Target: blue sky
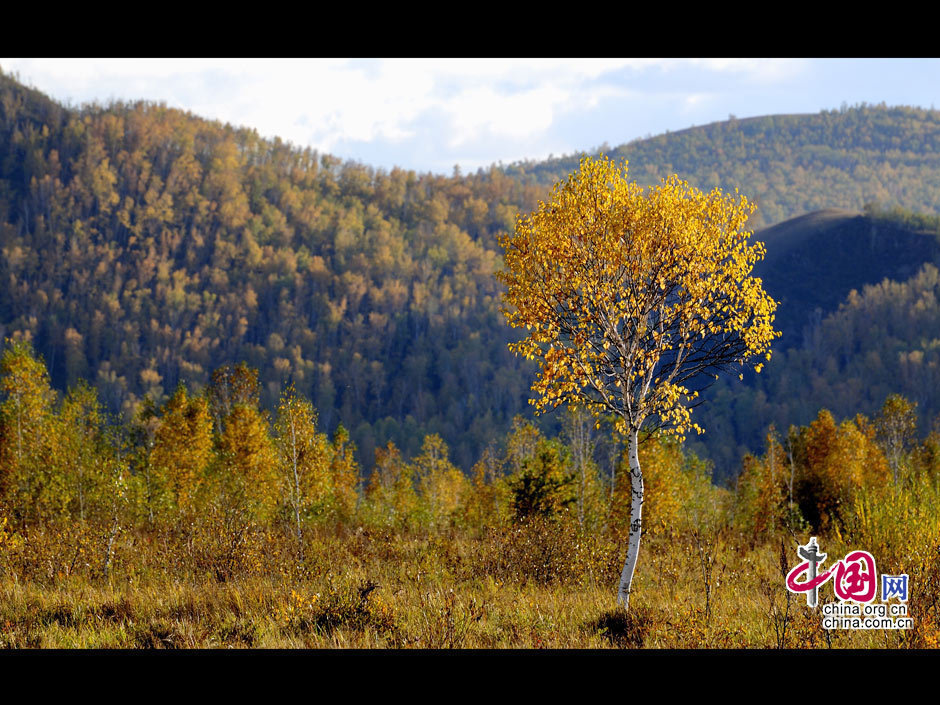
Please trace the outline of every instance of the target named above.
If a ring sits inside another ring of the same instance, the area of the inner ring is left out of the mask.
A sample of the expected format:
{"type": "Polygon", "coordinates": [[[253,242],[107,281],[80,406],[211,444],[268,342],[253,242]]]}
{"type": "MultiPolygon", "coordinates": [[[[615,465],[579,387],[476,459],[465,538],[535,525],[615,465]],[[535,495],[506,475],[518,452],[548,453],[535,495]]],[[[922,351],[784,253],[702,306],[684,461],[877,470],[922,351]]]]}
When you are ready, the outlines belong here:
{"type": "Polygon", "coordinates": [[[494,164],[566,154],[721,120],[782,113],[813,113],[862,102],[925,107],[940,106],[940,60],[932,59],[170,59],[0,59],[0,69],[59,100],[76,105],[91,101],[106,102],[112,99],[162,101],[204,117],[256,128],[260,134],[387,169],[397,167],[448,174],[459,164],[465,172],[494,164]]]}

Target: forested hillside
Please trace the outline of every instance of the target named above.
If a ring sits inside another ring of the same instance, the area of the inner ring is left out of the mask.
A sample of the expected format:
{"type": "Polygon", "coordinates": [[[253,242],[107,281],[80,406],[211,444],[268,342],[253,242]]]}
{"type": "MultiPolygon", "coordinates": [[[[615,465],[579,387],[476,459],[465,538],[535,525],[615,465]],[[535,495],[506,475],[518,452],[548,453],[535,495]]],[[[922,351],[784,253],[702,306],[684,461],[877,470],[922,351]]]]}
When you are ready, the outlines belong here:
{"type": "MultiPolygon", "coordinates": [[[[877,202],[935,214],[940,208],[940,111],[917,108],[864,105],[805,115],[777,115],[725,121],[635,141],[605,151],[610,157],[628,159],[633,178],[642,184],[654,183],[674,172],[703,189],[719,186],[727,191],[737,188],[760,207],[752,224],[765,227],[810,211],[831,208],[861,210],[866,203],[877,202]]],[[[577,169],[578,155],[553,160],[516,164],[506,169],[507,173],[549,185],[577,169]]]]}
{"type": "Polygon", "coordinates": [[[241,360],[260,370],[263,404],[272,409],[285,380],[313,400],[327,429],[343,420],[369,463],[375,446],[394,439],[410,456],[427,433],[440,433],[451,443],[458,462],[469,468],[486,442],[524,408],[531,374],[506,348],[508,331],[499,312],[494,272],[501,260],[495,235],[512,227],[519,208],[533,208],[542,189],[523,185],[496,170],[460,178],[377,171],[281,143],[261,140],[253,130],[235,129],[149,103],[70,111],[5,77],[0,77],[0,334],[32,337],[59,390],[85,377],[97,385],[108,408],[127,411],[145,396],[166,397],[180,381],[204,388],[214,367],[241,360]]]}
{"type": "Polygon", "coordinates": [[[697,413],[707,433],[693,440],[692,447],[715,462],[719,475],[734,474],[743,454],[758,448],[770,423],[783,433],[790,424],[808,424],[822,407],[844,417],[860,412],[872,417],[889,394],[901,393],[916,403],[920,426],[928,430],[940,411],[936,350],[940,343],[940,316],[937,268],[940,264],[940,219],[896,210],[887,212],[869,209],[864,215],[827,210],[797,218],[755,234],[767,244],[768,255],[757,269],[768,292],[778,300],[777,323],[783,334],[775,347],[775,355],[759,375],[746,373],[743,386],[736,378],[722,379],[710,389],[697,413]]]}
{"type": "MultiPolygon", "coordinates": [[[[517,214],[533,209],[553,181],[577,166],[573,158],[447,176],[376,170],[148,102],[68,109],[0,73],[0,337],[29,337],[45,361],[54,386],[63,391],[83,377],[95,385],[109,410],[129,412],[148,396],[162,404],[182,381],[192,389],[206,388],[214,369],[241,361],[259,370],[261,405],[272,411],[287,382],[317,407],[321,427],[331,433],[341,421],[349,429],[363,465],[371,466],[376,450],[392,440],[408,458],[418,455],[424,436],[437,433],[447,442],[455,464],[467,471],[527,406],[533,368],[506,350],[511,334],[499,311],[499,288],[494,276],[503,259],[496,235],[512,229],[517,214]]],[[[928,278],[909,284],[891,311],[864,285],[912,277],[924,262],[937,261],[938,244],[927,223],[868,213],[816,216],[762,232],[769,253],[760,273],[770,294],[782,301],[778,315],[785,336],[761,379],[717,385],[702,411],[704,455],[715,460],[722,474],[737,471],[742,450],[759,444],[765,423],[807,423],[820,406],[874,411],[901,377],[901,353],[930,365],[933,338],[905,321],[930,316],[928,278]],[[840,323],[856,309],[891,329],[894,343],[872,338],[875,325],[840,323]],[[828,318],[855,288],[862,292],[828,318]]],[[[630,159],[631,177],[648,184],[675,171],[699,186],[737,187],[757,204],[765,225],[816,208],[859,208],[870,201],[934,212],[940,203],[940,112],[863,107],[817,115],[758,118],[706,126],[626,145],[610,152],[630,159]]],[[[912,393],[922,415],[937,412],[937,400],[912,393]]],[[[557,432],[558,420],[547,418],[544,427],[557,432]]]]}

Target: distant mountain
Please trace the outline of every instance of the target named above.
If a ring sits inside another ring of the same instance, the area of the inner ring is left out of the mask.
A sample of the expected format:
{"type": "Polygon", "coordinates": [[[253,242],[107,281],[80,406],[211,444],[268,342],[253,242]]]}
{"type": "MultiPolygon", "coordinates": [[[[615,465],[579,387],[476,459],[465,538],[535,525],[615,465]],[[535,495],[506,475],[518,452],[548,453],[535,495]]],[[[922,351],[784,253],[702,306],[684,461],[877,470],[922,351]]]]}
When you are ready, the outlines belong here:
{"type": "Polygon", "coordinates": [[[755,269],[755,274],[763,279],[766,290],[778,298],[777,326],[785,334],[780,345],[787,347],[803,344],[806,330],[817,324],[819,316],[836,310],[852,289],[859,289],[868,284],[876,284],[886,278],[903,281],[914,275],[925,262],[940,262],[940,239],[935,232],[913,229],[904,223],[877,216],[836,209],[828,209],[803,215],[755,233],[755,238],[766,245],[766,257],[755,269]]]}
{"type": "MultiPolygon", "coordinates": [[[[930,214],[940,212],[940,111],[917,108],[864,105],[805,115],[777,115],[724,121],[640,140],[606,150],[608,156],[629,161],[630,175],[642,184],[653,184],[674,172],[700,188],[738,189],[759,206],[753,224],[765,227],[811,211],[832,208],[860,211],[870,201],[930,214]]],[[[508,174],[548,186],[577,168],[578,155],[545,161],[520,163],[504,168],[508,174]]]]}
{"type": "Polygon", "coordinates": [[[889,393],[902,393],[918,403],[921,426],[928,429],[940,410],[940,314],[937,269],[940,264],[940,220],[901,211],[885,212],[869,210],[866,214],[829,210],[807,214],[755,233],[755,238],[765,243],[768,256],[755,268],[767,291],[779,301],[776,325],[784,333],[774,347],[774,355],[761,374],[747,374],[743,385],[736,379],[719,381],[710,389],[697,413],[706,433],[693,441],[697,449],[715,462],[722,475],[737,471],[743,451],[760,449],[767,426],[772,423],[784,434],[790,424],[808,424],[822,407],[841,417],[876,414],[889,393]]]}
{"type": "Polygon", "coordinates": [[[453,460],[468,469],[491,440],[508,430],[514,415],[526,412],[533,365],[508,353],[510,333],[498,309],[499,289],[494,274],[502,259],[496,235],[512,228],[518,212],[534,208],[544,188],[520,183],[496,169],[459,178],[372,169],[215,122],[146,102],[69,110],[0,73],[0,334],[32,337],[59,390],[84,377],[96,385],[109,410],[130,413],[144,394],[163,399],[181,382],[201,388],[215,367],[242,361],[260,370],[263,404],[272,410],[283,386],[290,382],[317,406],[321,426],[331,432],[342,421],[369,467],[376,446],[394,440],[406,455],[416,454],[426,433],[439,433],[450,445],[453,460]]]}
{"type": "MultiPolygon", "coordinates": [[[[507,352],[512,335],[499,311],[500,288],[494,276],[503,255],[496,238],[548,193],[548,184],[577,166],[572,158],[450,177],[372,169],[153,103],[66,108],[0,73],[0,336],[20,335],[33,339],[60,390],[84,377],[95,384],[110,410],[130,413],[145,394],[162,399],[180,382],[201,388],[217,366],[243,361],[259,369],[263,404],[273,409],[282,386],[290,382],[314,403],[327,432],[342,422],[350,431],[364,465],[370,466],[375,447],[392,440],[408,455],[416,454],[426,433],[440,433],[457,464],[468,470],[488,445],[505,434],[515,414],[531,414],[527,401],[535,367],[507,352]]],[[[800,422],[835,390],[865,411],[891,383],[892,365],[863,367],[874,377],[852,382],[866,349],[834,343],[836,311],[852,291],[888,278],[903,280],[938,258],[931,218],[837,211],[816,212],[759,232],[769,251],[759,270],[769,292],[780,301],[779,322],[786,333],[761,380],[716,384],[701,412],[708,433],[696,442],[726,475],[737,468],[742,450],[758,445],[766,422],[800,422]],[[847,383],[873,390],[874,397],[843,392],[847,383]],[[793,382],[794,369],[808,371],[800,383],[793,382]]],[[[820,207],[858,209],[868,200],[933,212],[940,203],[937,112],[863,107],[842,112],[733,121],[666,135],[612,150],[630,158],[633,177],[650,183],[674,171],[700,185],[736,186],[757,201],[767,224],[820,207]]],[[[917,331],[896,338],[904,354],[920,345],[917,331]]],[[[937,411],[933,397],[924,397],[922,412],[937,411]]],[[[550,431],[557,420],[549,416],[540,422],[550,431]]],[[[854,327],[848,343],[864,339],[854,327]]]]}

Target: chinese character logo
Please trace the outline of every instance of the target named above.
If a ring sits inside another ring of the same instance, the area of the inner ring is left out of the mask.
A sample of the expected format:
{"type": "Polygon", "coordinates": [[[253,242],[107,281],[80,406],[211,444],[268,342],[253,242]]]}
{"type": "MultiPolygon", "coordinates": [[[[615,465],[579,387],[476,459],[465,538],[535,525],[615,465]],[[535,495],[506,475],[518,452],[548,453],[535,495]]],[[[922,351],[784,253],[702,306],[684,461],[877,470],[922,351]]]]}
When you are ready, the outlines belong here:
{"type": "MultiPolygon", "coordinates": [[[[866,551],[857,550],[851,552],[822,573],[818,573],[818,566],[827,558],[826,554],[819,553],[815,536],[806,545],[798,547],[798,554],[804,561],[792,569],[785,578],[788,590],[795,593],[807,592],[807,605],[815,608],[818,604],[818,589],[832,578],[835,595],[841,600],[851,600],[865,604],[870,603],[875,598],[877,590],[876,566],[874,557],[866,551]],[[805,574],[805,579],[798,582],[798,578],[805,574]]],[[[899,576],[904,578],[904,595],[906,600],[906,576],[899,576]]],[[[901,589],[892,582],[892,589],[901,589]]],[[[883,582],[883,594],[887,583],[883,582]]]]}
{"type": "Polygon", "coordinates": [[[865,551],[857,550],[849,553],[844,559],[835,565],[835,571],[834,588],[836,596],[841,600],[851,600],[861,603],[868,603],[874,600],[876,593],[876,572],[875,561],[872,555],[865,551]]]}
{"type": "Polygon", "coordinates": [[[828,581],[829,571],[820,576],[817,573],[817,565],[823,562],[827,556],[819,553],[815,537],[812,537],[806,546],[798,546],[798,555],[806,561],[800,564],[789,572],[786,579],[788,589],[793,592],[807,592],[807,605],[814,608],[818,603],[818,586],[828,581]],[[798,583],[795,579],[803,573],[807,573],[807,580],[798,583]]]}
{"type": "Polygon", "coordinates": [[[904,574],[897,576],[891,576],[882,574],[882,602],[886,602],[896,596],[901,602],[907,602],[908,598],[908,575],[904,574]]]}

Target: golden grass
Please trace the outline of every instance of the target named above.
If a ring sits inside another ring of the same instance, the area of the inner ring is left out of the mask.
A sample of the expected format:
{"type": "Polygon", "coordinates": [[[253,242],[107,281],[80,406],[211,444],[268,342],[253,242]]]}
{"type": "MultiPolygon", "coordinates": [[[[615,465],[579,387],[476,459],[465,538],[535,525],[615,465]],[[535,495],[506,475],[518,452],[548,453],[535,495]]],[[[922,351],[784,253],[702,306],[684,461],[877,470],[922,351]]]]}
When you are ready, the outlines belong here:
{"type": "MultiPolygon", "coordinates": [[[[918,621],[913,632],[825,632],[801,595],[788,595],[781,572],[779,543],[749,549],[725,534],[717,536],[707,557],[693,540],[651,537],[643,543],[629,616],[616,609],[615,596],[622,546],[616,537],[579,535],[574,527],[546,523],[533,530],[516,527],[475,536],[453,530],[441,533],[395,533],[338,527],[308,530],[301,547],[289,534],[267,529],[249,529],[234,559],[224,533],[214,536],[177,530],[125,533],[118,538],[111,570],[102,571],[94,532],[72,528],[71,533],[33,532],[27,545],[3,555],[0,577],[0,646],[18,648],[565,648],[885,648],[937,645],[936,584],[940,563],[936,556],[912,577],[912,612],[918,621]],[[713,560],[709,587],[701,569],[703,557],[713,560]],[[71,560],[76,552],[89,560],[71,560]]],[[[785,559],[795,564],[795,547],[786,543],[785,559]]]]}

